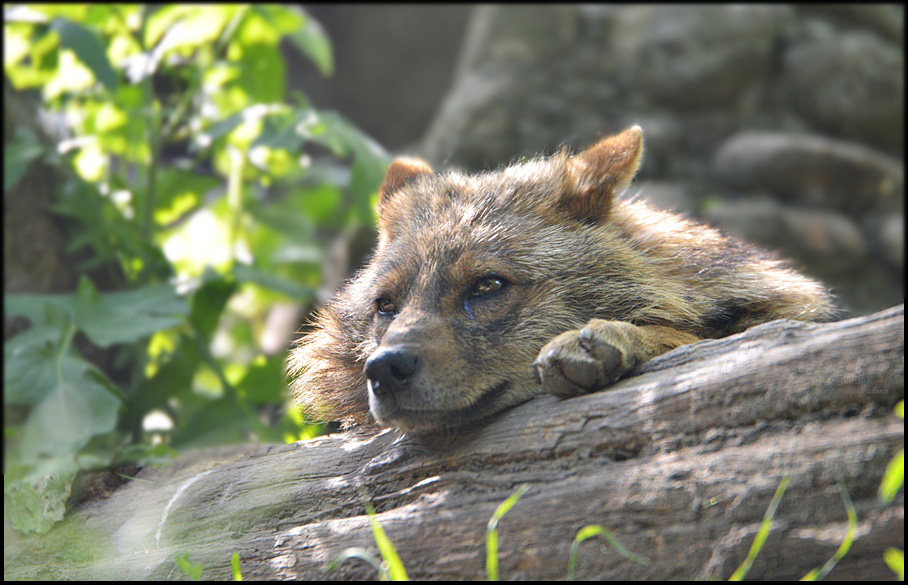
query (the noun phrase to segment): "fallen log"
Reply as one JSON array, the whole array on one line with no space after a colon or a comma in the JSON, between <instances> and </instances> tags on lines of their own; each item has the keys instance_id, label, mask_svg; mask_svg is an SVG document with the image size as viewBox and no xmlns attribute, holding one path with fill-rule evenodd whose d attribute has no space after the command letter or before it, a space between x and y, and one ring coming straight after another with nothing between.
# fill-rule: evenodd
<instances>
[{"instance_id":1,"label":"fallen log","mask_svg":"<svg viewBox=\"0 0 908 585\"><path fill-rule=\"evenodd\" d=\"M186 552L207 579L230 579L230 555L239 552L244 579L374 579L376 569L361 560L349 560L330 573L324 569L343 549L359 546L378 554L360 490L367 494L412 579L483 579L486 574L486 526L497 506L524 483L530 489L499 523L499 573L502 579L554 579L566 577L570 546L580 527L601 523L628 549L651 560L646 566L628 561L597 537L580 545L577 578L618 579L727 578L745 558L775 490L784 476L791 478L769 536L747 577L761 579L797 579L830 558L845 536L848 521L837 484L841 480L854 503L859 521L853 546L831 574L833 578L889 579L895 576L881 559L888 546L904 549L904 496L886 505L876 493L888 462L904 444L904 422L891 413L904 394L904 307L830 324L775 321L725 339L702 341L652 360L642 373L600 393L566 400L544 395L501 415L486 427L425 442L387 430L375 435L341 433L290 445L251 446L194 453L161 470L149 469L105 500L83 503L47 535L24 537L4 528L4 578L81 579L185 579L174 558Z\"/></svg>"}]
</instances>

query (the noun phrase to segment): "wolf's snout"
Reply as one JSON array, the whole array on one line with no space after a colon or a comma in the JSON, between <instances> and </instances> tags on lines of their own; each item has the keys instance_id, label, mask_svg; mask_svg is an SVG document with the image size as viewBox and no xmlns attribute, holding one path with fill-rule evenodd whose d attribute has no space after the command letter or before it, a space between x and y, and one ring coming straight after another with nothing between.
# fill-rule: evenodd
<instances>
[{"instance_id":1,"label":"wolf's snout","mask_svg":"<svg viewBox=\"0 0 908 585\"><path fill-rule=\"evenodd\" d=\"M365 372L369 381L369 385L373 393L377 397L393 395L406 387L419 367L419 360L414 350L406 346L399 345L380 349L369 357L365 365Z\"/></svg>"}]
</instances>

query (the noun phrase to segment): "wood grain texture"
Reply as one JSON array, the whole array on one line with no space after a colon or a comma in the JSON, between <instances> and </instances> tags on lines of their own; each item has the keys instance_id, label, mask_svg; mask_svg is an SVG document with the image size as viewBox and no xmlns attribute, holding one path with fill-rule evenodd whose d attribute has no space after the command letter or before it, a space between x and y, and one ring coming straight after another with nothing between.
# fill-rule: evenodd
<instances>
[{"instance_id":1,"label":"wood grain texture","mask_svg":"<svg viewBox=\"0 0 908 585\"><path fill-rule=\"evenodd\" d=\"M592 539L581 544L577 578L620 579L727 578L744 559L776 487L786 474L791 478L771 533L748 578L797 578L828 560L843 539L848 522L836 485L841 478L855 504L859 522L855 543L831 576L838 578L886 579L894 576L881 560L886 547L904 548L904 495L888 506L878 501L877 490L887 463L904 444L904 424L891 411L904 394L904 310L902 305L872 315L823 325L776 321L725 339L704 341L672 351L648 364L643 373L600 393L564 400L542 396L503 414L486 427L428 442L386 431L371 437L348 432L292 445L244 447L196 453L163 470L144 469L141 477L104 500L81 505L51 534L25 538L5 528L5 578L102 579L185 579L173 559L182 552L204 567L202 579L229 579L231 553L239 552L245 579L374 579L376 571L365 563L352 559L330 574L323 570L344 548L358 546L378 554L358 488L368 493L411 578L485 579L485 526L497 506L523 482L531 488L499 524L501 579L557 579L566 577L570 545L580 527L596 523L606 526L628 549L653 561L648 567L631 563Z\"/></svg>"}]
</instances>

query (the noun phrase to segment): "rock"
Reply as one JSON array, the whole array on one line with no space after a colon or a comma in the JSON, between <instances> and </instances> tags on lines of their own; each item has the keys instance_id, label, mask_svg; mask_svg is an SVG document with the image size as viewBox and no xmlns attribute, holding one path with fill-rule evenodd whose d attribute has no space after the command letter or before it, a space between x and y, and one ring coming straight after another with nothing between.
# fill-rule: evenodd
<instances>
[{"instance_id":1,"label":"rock","mask_svg":"<svg viewBox=\"0 0 908 585\"><path fill-rule=\"evenodd\" d=\"M796 266L809 265L818 277L834 278L844 275L853 276L862 272L867 259L868 249L860 230L855 223L842 214L830 211L790 208L768 198L762 198L716 204L704 210L703 215L709 223L723 229L732 235L770 250L778 250L782 257L794 260Z\"/></svg>"},{"instance_id":2,"label":"rock","mask_svg":"<svg viewBox=\"0 0 908 585\"><path fill-rule=\"evenodd\" d=\"M869 33L854 32L798 43L785 53L783 82L789 101L801 116L822 132L848 139L862 141L894 153L902 153L904 146L904 75L900 73L904 68L904 50L892 45Z\"/></svg>"},{"instance_id":3,"label":"rock","mask_svg":"<svg viewBox=\"0 0 908 585\"><path fill-rule=\"evenodd\" d=\"M666 211L678 212L692 217L696 209L685 186L673 183L656 181L640 181L630 186L628 191L635 199L644 201L654 208Z\"/></svg>"},{"instance_id":4,"label":"rock","mask_svg":"<svg viewBox=\"0 0 908 585\"><path fill-rule=\"evenodd\" d=\"M576 8L568 5L538 5L514 10L509 6L483 5L476 8L469 23L455 79L459 79L468 72L484 71L494 73L511 71L515 68L551 66L552 61L562 58L571 50L577 39L577 17ZM537 42L541 38L545 38L547 42Z\"/></svg>"},{"instance_id":5,"label":"rock","mask_svg":"<svg viewBox=\"0 0 908 585\"><path fill-rule=\"evenodd\" d=\"M507 113L509 108L515 106L510 101L514 81L508 76L493 77L475 73L463 77L455 88L446 98L426 136L422 155L433 164L440 165L453 162L470 170L476 170L496 165L503 161L491 157L496 153L511 153L515 151L513 132L514 120Z\"/></svg>"},{"instance_id":6,"label":"rock","mask_svg":"<svg viewBox=\"0 0 908 585\"><path fill-rule=\"evenodd\" d=\"M904 6L892 4L859 3L861 4L803 4L796 7L797 12L807 16L819 16L827 19L841 26L851 28L865 28L881 35L890 41L900 44L904 41Z\"/></svg>"},{"instance_id":7,"label":"rock","mask_svg":"<svg viewBox=\"0 0 908 585\"><path fill-rule=\"evenodd\" d=\"M878 308L903 297L903 285L885 276L892 271L891 245L878 242L865 218L904 213L904 168L891 154L900 152L903 132L902 7L864 4L860 5L744 6L503 6L476 9L454 85L427 134L420 153L441 168L459 166L473 171L494 167L522 156L554 153L562 144L577 149L638 122L644 128L645 154L637 184L677 184L687 195L689 209L701 209L711 193L769 193L790 207L830 211L849 225L834 221L819 231L829 237L830 251L807 236L764 245L787 250L797 240L813 247L793 257L819 259L823 267L803 266L809 272L826 273L837 245L853 250L844 256L850 268L857 247L853 222L862 228L865 272L876 272L874 279L857 278L848 270L838 270L842 280L827 283L847 293L853 307ZM799 228L791 217L784 221L785 231L817 232L812 219ZM656 188L656 204L671 206L676 193Z\"/></svg>"},{"instance_id":8,"label":"rock","mask_svg":"<svg viewBox=\"0 0 908 585\"><path fill-rule=\"evenodd\" d=\"M787 8L775 6L741 5L729 6L653 6L628 7L619 14L619 22L614 26L610 49L616 53L611 57L622 63L626 75L634 80L637 91L653 96L663 104L686 109L697 109L715 106L726 106L768 75L773 45L781 23L790 13Z\"/></svg>"},{"instance_id":9,"label":"rock","mask_svg":"<svg viewBox=\"0 0 908 585\"><path fill-rule=\"evenodd\" d=\"M717 179L727 188L745 192L768 191L796 205L839 210L851 214L861 215L872 209L901 207L904 190L904 169L899 163L883 154L857 144L843 142L817 136L770 132L745 131L733 136L718 149L713 161L713 171Z\"/></svg>"},{"instance_id":10,"label":"rock","mask_svg":"<svg viewBox=\"0 0 908 585\"><path fill-rule=\"evenodd\" d=\"M882 219L878 222L874 222L878 229L874 231L877 235L877 241L883 257L889 262L891 266L903 272L904 268L904 226L905 218L903 214L893 214Z\"/></svg>"}]
</instances>

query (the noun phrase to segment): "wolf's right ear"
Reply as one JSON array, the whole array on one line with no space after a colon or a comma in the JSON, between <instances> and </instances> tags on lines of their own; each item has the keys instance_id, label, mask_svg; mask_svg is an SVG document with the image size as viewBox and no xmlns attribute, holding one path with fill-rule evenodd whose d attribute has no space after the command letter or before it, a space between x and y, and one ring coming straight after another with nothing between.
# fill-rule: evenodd
<instances>
[{"instance_id":1,"label":"wolf's right ear","mask_svg":"<svg viewBox=\"0 0 908 585\"><path fill-rule=\"evenodd\" d=\"M423 175L433 174L433 170L427 162L419 158L411 157L397 157L389 166L379 190L378 210L380 215L391 199L394 193L398 191L407 183Z\"/></svg>"},{"instance_id":2,"label":"wolf's right ear","mask_svg":"<svg viewBox=\"0 0 908 585\"><path fill-rule=\"evenodd\" d=\"M608 215L614 198L629 186L639 168L643 152L643 136L641 127L636 125L616 135L603 139L588 149L576 155L570 159L566 178L568 183L560 203L575 217L596 222L604 220Z\"/></svg>"}]
</instances>

